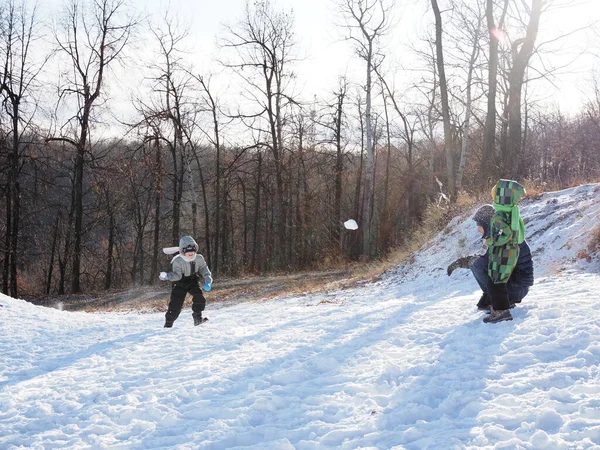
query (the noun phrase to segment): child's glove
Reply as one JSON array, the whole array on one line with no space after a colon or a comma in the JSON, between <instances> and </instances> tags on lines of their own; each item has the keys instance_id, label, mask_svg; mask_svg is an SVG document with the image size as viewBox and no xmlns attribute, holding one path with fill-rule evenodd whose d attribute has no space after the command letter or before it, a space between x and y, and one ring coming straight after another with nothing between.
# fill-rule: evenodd
<instances>
[{"instance_id":1,"label":"child's glove","mask_svg":"<svg viewBox=\"0 0 600 450\"><path fill-rule=\"evenodd\" d=\"M172 277L172 273L161 272L159 275L159 279L163 281L166 281L171 279Z\"/></svg>"},{"instance_id":2,"label":"child's glove","mask_svg":"<svg viewBox=\"0 0 600 450\"><path fill-rule=\"evenodd\" d=\"M211 284L209 283L205 283L203 287L203 289L207 292L211 290Z\"/></svg>"}]
</instances>

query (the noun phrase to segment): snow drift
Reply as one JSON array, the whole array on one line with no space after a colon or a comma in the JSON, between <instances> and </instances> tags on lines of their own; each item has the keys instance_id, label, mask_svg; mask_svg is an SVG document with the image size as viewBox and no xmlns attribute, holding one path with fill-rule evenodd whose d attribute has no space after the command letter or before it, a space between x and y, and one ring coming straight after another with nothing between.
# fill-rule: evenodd
<instances>
[{"instance_id":1,"label":"snow drift","mask_svg":"<svg viewBox=\"0 0 600 450\"><path fill-rule=\"evenodd\" d=\"M212 321L193 328L190 310L184 311L172 330L162 329L162 314L105 314L75 313L44 308L0 295L0 448L239 449L469 448L600 449L600 268L596 254L587 262L589 235L599 221L600 185L585 185L524 202L521 208L536 266L536 284L513 314L514 321L485 325L475 307L478 286L465 269L446 277L445 267L456 258L478 250L478 236L469 215L458 218L415 255L410 264L396 268L377 282L349 290L291 297L272 302L240 304L206 311Z\"/></svg>"}]
</instances>

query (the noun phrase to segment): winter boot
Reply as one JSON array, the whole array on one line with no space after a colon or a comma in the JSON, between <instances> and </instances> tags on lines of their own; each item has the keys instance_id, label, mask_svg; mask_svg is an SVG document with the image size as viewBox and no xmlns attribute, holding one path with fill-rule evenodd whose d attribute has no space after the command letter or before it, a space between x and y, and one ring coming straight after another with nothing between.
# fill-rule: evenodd
<instances>
[{"instance_id":1,"label":"winter boot","mask_svg":"<svg viewBox=\"0 0 600 450\"><path fill-rule=\"evenodd\" d=\"M490 314L483 319L483 323L494 323L511 320L513 319L510 310L494 310L492 309Z\"/></svg>"},{"instance_id":2,"label":"winter boot","mask_svg":"<svg viewBox=\"0 0 600 450\"><path fill-rule=\"evenodd\" d=\"M172 328L174 322L171 320L166 319L168 320L165 321L164 328Z\"/></svg>"},{"instance_id":3,"label":"winter boot","mask_svg":"<svg viewBox=\"0 0 600 450\"><path fill-rule=\"evenodd\" d=\"M195 326L199 325L208 320L207 318L203 318L201 313L196 314L196 313L193 314L194 326Z\"/></svg>"},{"instance_id":4,"label":"winter boot","mask_svg":"<svg viewBox=\"0 0 600 450\"><path fill-rule=\"evenodd\" d=\"M490 298L488 294L484 293L483 293L480 299L477 304L477 306L478 310L483 311L490 311Z\"/></svg>"}]
</instances>

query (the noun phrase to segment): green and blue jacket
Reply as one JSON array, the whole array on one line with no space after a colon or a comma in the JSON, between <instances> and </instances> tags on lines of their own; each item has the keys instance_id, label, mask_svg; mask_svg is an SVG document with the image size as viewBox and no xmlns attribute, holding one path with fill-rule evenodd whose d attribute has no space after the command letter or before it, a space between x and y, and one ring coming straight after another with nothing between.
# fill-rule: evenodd
<instances>
[{"instance_id":1,"label":"green and blue jacket","mask_svg":"<svg viewBox=\"0 0 600 450\"><path fill-rule=\"evenodd\" d=\"M517 204L526 192L524 187L515 181L500 179L492 190L493 204L495 212L490 223L490 232L487 240L489 257L488 268L488 273L494 284L507 283L518 261L520 249L519 245L525 240L525 227Z\"/></svg>"}]
</instances>

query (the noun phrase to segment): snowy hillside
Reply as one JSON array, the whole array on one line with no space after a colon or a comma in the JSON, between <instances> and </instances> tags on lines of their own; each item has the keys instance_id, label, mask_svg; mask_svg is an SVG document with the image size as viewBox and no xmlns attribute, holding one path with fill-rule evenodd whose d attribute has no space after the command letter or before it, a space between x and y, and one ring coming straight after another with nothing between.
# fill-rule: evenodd
<instances>
[{"instance_id":1,"label":"snowy hillside","mask_svg":"<svg viewBox=\"0 0 600 450\"><path fill-rule=\"evenodd\" d=\"M447 278L444 268L457 257L473 253L479 248L475 225L467 216L455 220L413 258L412 264L389 272L381 281L350 290L292 297L273 302L239 304L224 308L207 305L208 324L193 328L190 310L185 310L172 329L162 329L162 314L90 314L46 309L0 295L0 449L356 449L453 449L474 448L547 449L600 449L600 264L575 257L586 246L600 214L600 184L543 195L521 207L536 266L536 285L513 313L514 321L484 325L474 306L480 296L474 279L462 268Z\"/></svg>"}]
</instances>

